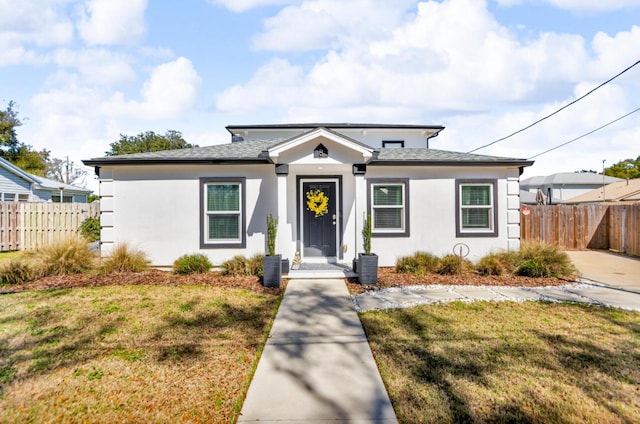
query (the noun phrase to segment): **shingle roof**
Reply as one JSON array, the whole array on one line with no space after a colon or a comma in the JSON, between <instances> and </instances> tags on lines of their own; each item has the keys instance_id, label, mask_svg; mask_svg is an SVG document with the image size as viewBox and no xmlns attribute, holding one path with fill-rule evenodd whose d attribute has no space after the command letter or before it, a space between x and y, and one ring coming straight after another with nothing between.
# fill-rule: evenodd
<instances>
[{"instance_id":1,"label":"shingle roof","mask_svg":"<svg viewBox=\"0 0 640 424\"><path fill-rule=\"evenodd\" d=\"M605 186L605 191L606 201L633 201L638 200L638 196L640 193L640 179L633 179L629 180L622 180ZM576 203L584 203L603 202L603 189L601 187L577 196L576 196L565 201L565 203L573 204Z\"/></svg>"},{"instance_id":2,"label":"shingle roof","mask_svg":"<svg viewBox=\"0 0 640 424\"><path fill-rule=\"evenodd\" d=\"M399 162L417 162L427 164L429 163L446 165L466 163L471 164L509 164L530 165L534 162L523 159L511 158L456 152L423 148L380 148L377 156L371 161L376 163L380 162L382 163L386 162L395 164Z\"/></svg>"},{"instance_id":3,"label":"shingle roof","mask_svg":"<svg viewBox=\"0 0 640 424\"><path fill-rule=\"evenodd\" d=\"M262 154L270 147L284 141L280 139L273 140L256 140L217 145L202 147L151 152L94 158L82 161L86 165L129 164L158 163L191 163L200 162L241 161L266 161Z\"/></svg>"},{"instance_id":4,"label":"shingle roof","mask_svg":"<svg viewBox=\"0 0 640 424\"><path fill-rule=\"evenodd\" d=\"M103 157L82 161L86 165L93 166L115 164L189 163L199 163L268 162L268 149L286 141L282 139L275 140L255 140L203 147ZM377 155L371 161L371 165L403 165L420 164L443 165L509 165L528 166L534 162L518 159L454 152L423 148L403 148L399 149L387 148L375 149Z\"/></svg>"},{"instance_id":5,"label":"shingle roof","mask_svg":"<svg viewBox=\"0 0 640 424\"><path fill-rule=\"evenodd\" d=\"M541 187L545 185L597 185L603 183L603 175L590 172L562 172L544 176L537 176L528 178L521 181L521 186L532 187ZM605 176L604 180L605 184L613 183L622 180L614 177Z\"/></svg>"}]
</instances>

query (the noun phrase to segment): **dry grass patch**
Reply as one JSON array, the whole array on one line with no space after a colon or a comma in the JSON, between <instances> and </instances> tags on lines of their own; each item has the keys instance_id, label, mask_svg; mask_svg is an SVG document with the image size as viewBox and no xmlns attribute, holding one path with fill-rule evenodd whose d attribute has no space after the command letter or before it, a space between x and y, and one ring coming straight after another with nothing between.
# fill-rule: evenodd
<instances>
[{"instance_id":1,"label":"dry grass patch","mask_svg":"<svg viewBox=\"0 0 640 424\"><path fill-rule=\"evenodd\" d=\"M278 295L217 287L116 286L36 291L2 295L0 305L0 409L5 422L229 422L234 420L245 394L253 368L280 299Z\"/></svg>"},{"instance_id":2,"label":"dry grass patch","mask_svg":"<svg viewBox=\"0 0 640 424\"><path fill-rule=\"evenodd\" d=\"M458 302L382 312L368 312L361 315L370 343L400 421L404 423L505 422L619 423L640 422L640 313L581 305L532 303L464 303Z\"/></svg>"}]
</instances>

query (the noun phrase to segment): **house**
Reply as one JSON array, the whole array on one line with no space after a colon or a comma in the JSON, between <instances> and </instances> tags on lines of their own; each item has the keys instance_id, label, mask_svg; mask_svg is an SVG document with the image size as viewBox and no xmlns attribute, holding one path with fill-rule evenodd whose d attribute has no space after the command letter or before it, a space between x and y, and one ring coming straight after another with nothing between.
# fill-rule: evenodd
<instances>
[{"instance_id":1,"label":"house","mask_svg":"<svg viewBox=\"0 0 640 424\"><path fill-rule=\"evenodd\" d=\"M463 243L469 247L471 259L476 259L495 249L517 249L519 245L519 178L523 168L534 163L527 160L427 149L428 140L436 136L445 127L421 125L330 124L279 124L273 125L232 125L226 127L231 137L231 143L206 147L96 158L83 161L85 165L94 166L100 181L102 240L102 254L108 255L115 243L128 242L148 253L154 265L167 266L184 253L205 253L215 265L239 254L248 256L265 251L266 216L272 214L278 218L276 249L285 258L293 259L297 252L303 262L330 262L349 263L362 249L361 231L366 215L372 216L372 251L379 255L379 266L393 266L397 258L421 250L440 255L451 253L456 244Z\"/></svg>"},{"instance_id":2,"label":"house","mask_svg":"<svg viewBox=\"0 0 640 424\"><path fill-rule=\"evenodd\" d=\"M41 202L57 202L72 203L86 203L88 195L93 192L90 190L48 179L28 173L4 159L0 157L0 201Z\"/></svg>"},{"instance_id":3,"label":"house","mask_svg":"<svg viewBox=\"0 0 640 424\"><path fill-rule=\"evenodd\" d=\"M565 172L561 173L557 173L547 176L537 176L524 179L520 182L521 189L535 194L539 188L546 196L545 204L553 204L564 203L571 198L588 192L600 187L604 184L608 184L622 180L614 177L605 176L591 172Z\"/></svg>"},{"instance_id":4,"label":"house","mask_svg":"<svg viewBox=\"0 0 640 424\"><path fill-rule=\"evenodd\" d=\"M629 180L623 180L609 184L604 187L600 187L596 189L578 196L574 197L567 201L567 203L572 204L597 203L608 202L621 202L630 203L640 201L640 179L631 179Z\"/></svg>"}]
</instances>

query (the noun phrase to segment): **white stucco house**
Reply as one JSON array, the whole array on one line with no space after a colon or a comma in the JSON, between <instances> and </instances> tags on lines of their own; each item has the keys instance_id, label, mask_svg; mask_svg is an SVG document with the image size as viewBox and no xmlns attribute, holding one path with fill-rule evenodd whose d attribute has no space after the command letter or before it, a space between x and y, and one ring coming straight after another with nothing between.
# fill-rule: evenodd
<instances>
[{"instance_id":1,"label":"white stucco house","mask_svg":"<svg viewBox=\"0 0 640 424\"><path fill-rule=\"evenodd\" d=\"M429 125L325 124L277 124L273 125L232 125L226 127L231 137L231 143L197 148L96 158L82 162L95 168L100 180L102 253L107 256L115 243L127 242L145 251L157 267L171 265L176 258L187 253L205 253L215 265L239 254L248 256L265 251L266 215L278 216L277 252L291 260L298 251L302 262L328 262L349 263L363 249L361 232L365 216L370 213L373 224L372 251L378 255L380 266L393 266L397 258L421 250L440 255L450 253L456 243L465 243L469 248L472 261L496 249L517 249L519 245L519 179L523 168L533 163L526 160L428 149L428 141L445 128Z\"/></svg>"},{"instance_id":2,"label":"white stucco house","mask_svg":"<svg viewBox=\"0 0 640 424\"><path fill-rule=\"evenodd\" d=\"M28 173L3 158L0 158L0 201L11 202L52 202L75 203L86 203L91 190L63 183Z\"/></svg>"}]
</instances>

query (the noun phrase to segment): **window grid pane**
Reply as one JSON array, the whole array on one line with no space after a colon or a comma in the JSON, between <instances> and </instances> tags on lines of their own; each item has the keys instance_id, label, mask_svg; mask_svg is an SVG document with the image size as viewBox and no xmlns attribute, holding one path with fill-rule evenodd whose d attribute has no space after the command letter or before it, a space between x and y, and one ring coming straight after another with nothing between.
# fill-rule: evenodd
<instances>
[{"instance_id":1,"label":"window grid pane","mask_svg":"<svg viewBox=\"0 0 640 424\"><path fill-rule=\"evenodd\" d=\"M490 229L490 213L491 209L487 208L467 208L462 211L463 222L462 223L463 228L479 228Z\"/></svg>"},{"instance_id":2,"label":"window grid pane","mask_svg":"<svg viewBox=\"0 0 640 424\"><path fill-rule=\"evenodd\" d=\"M403 230L403 208L374 208L373 225L374 229L379 230Z\"/></svg>"},{"instance_id":3,"label":"window grid pane","mask_svg":"<svg viewBox=\"0 0 640 424\"><path fill-rule=\"evenodd\" d=\"M211 240L235 240L239 238L239 215L219 214L208 215L208 238Z\"/></svg>"},{"instance_id":4,"label":"window grid pane","mask_svg":"<svg viewBox=\"0 0 640 424\"><path fill-rule=\"evenodd\" d=\"M240 188L238 184L209 184L207 187L207 211L239 211L240 205Z\"/></svg>"},{"instance_id":5,"label":"window grid pane","mask_svg":"<svg viewBox=\"0 0 640 424\"><path fill-rule=\"evenodd\" d=\"M403 206L403 185L373 185L373 206Z\"/></svg>"},{"instance_id":6,"label":"window grid pane","mask_svg":"<svg viewBox=\"0 0 640 424\"><path fill-rule=\"evenodd\" d=\"M466 186L462 186L462 205L467 206L477 205L480 206L487 206L491 204L490 194L491 190L491 186L468 185Z\"/></svg>"}]
</instances>

